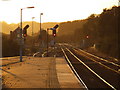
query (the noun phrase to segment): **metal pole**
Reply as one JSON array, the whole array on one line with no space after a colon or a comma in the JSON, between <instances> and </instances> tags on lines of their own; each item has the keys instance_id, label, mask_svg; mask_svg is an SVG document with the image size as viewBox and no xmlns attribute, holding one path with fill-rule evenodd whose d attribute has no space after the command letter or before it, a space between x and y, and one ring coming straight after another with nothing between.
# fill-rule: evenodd
<instances>
[{"instance_id":1,"label":"metal pole","mask_svg":"<svg viewBox=\"0 0 120 90\"><path fill-rule=\"evenodd\" d=\"M20 22L20 62L22 62L22 48L23 50L22 41L22 8L21 10L21 14L20 17L21 15Z\"/></svg>"},{"instance_id":2,"label":"metal pole","mask_svg":"<svg viewBox=\"0 0 120 90\"><path fill-rule=\"evenodd\" d=\"M33 26L33 21L34 17L32 17L32 49L34 47L34 43L33 32L34 24Z\"/></svg>"},{"instance_id":3,"label":"metal pole","mask_svg":"<svg viewBox=\"0 0 120 90\"><path fill-rule=\"evenodd\" d=\"M23 43L22 30L22 10L25 8L21 8L23 9L20 9L20 62L22 62L22 58L23 48ZM26 7L29 8L35 8L33 7Z\"/></svg>"},{"instance_id":4,"label":"metal pole","mask_svg":"<svg viewBox=\"0 0 120 90\"><path fill-rule=\"evenodd\" d=\"M34 24L33 19L36 17L32 17L32 37L34 33L33 27L34 29Z\"/></svg>"},{"instance_id":5,"label":"metal pole","mask_svg":"<svg viewBox=\"0 0 120 90\"><path fill-rule=\"evenodd\" d=\"M49 29L47 27L47 58L48 56L48 31Z\"/></svg>"},{"instance_id":6,"label":"metal pole","mask_svg":"<svg viewBox=\"0 0 120 90\"><path fill-rule=\"evenodd\" d=\"M41 15L43 15L43 13L40 13L40 35L41 33Z\"/></svg>"},{"instance_id":7,"label":"metal pole","mask_svg":"<svg viewBox=\"0 0 120 90\"><path fill-rule=\"evenodd\" d=\"M40 52L42 52L42 34L41 31L42 33L41 26L41 15L43 15L43 13L40 13Z\"/></svg>"},{"instance_id":8,"label":"metal pole","mask_svg":"<svg viewBox=\"0 0 120 90\"><path fill-rule=\"evenodd\" d=\"M55 52L55 36L54 39L54 58L56 53Z\"/></svg>"},{"instance_id":9,"label":"metal pole","mask_svg":"<svg viewBox=\"0 0 120 90\"><path fill-rule=\"evenodd\" d=\"M41 49L42 38L41 33L41 12L40 14L40 36L39 34L40 40L40 46L39 44L40 50L40 54L42 50Z\"/></svg>"},{"instance_id":10,"label":"metal pole","mask_svg":"<svg viewBox=\"0 0 120 90\"><path fill-rule=\"evenodd\" d=\"M33 17L32 19L32 38L33 36Z\"/></svg>"},{"instance_id":11,"label":"metal pole","mask_svg":"<svg viewBox=\"0 0 120 90\"><path fill-rule=\"evenodd\" d=\"M41 33L41 12L40 14L40 35Z\"/></svg>"}]
</instances>

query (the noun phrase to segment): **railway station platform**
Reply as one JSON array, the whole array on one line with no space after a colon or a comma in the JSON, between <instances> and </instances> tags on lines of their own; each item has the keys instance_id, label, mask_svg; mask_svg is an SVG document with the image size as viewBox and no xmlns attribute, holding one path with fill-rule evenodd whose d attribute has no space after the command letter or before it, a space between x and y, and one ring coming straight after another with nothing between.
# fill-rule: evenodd
<instances>
[{"instance_id":1,"label":"railway station platform","mask_svg":"<svg viewBox=\"0 0 120 90\"><path fill-rule=\"evenodd\" d=\"M64 88L76 88L85 89L81 82L79 82L79 81L76 77L71 70L69 66L64 58L47 57L41 58L43 57L28 57L26 61L17 63L16 64L8 65L2 68L3 69L2 73L3 81L3 88Z\"/></svg>"}]
</instances>

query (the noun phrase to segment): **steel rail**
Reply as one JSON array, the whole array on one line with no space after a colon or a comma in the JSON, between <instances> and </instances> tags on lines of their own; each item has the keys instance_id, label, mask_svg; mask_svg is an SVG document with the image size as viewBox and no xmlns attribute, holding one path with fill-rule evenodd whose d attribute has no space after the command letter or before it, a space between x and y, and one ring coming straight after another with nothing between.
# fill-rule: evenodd
<instances>
[{"instance_id":1,"label":"steel rail","mask_svg":"<svg viewBox=\"0 0 120 90\"><path fill-rule=\"evenodd\" d=\"M61 46L61 48L63 53L69 64L75 74L78 79L87 90L88 90L88 88L83 81L74 68L67 56L65 52Z\"/></svg>"},{"instance_id":2,"label":"steel rail","mask_svg":"<svg viewBox=\"0 0 120 90\"><path fill-rule=\"evenodd\" d=\"M70 51L68 52L72 55L81 63L90 71L95 75L106 84L113 89L116 90L116 88L109 83L100 76L88 66L83 62L75 55L67 48L66 47L67 51Z\"/></svg>"},{"instance_id":3,"label":"steel rail","mask_svg":"<svg viewBox=\"0 0 120 90\"><path fill-rule=\"evenodd\" d=\"M112 71L116 73L120 74L120 72L111 68L106 65L105 65L101 62L95 60L91 58L88 57L90 56L87 56L83 55L86 57L95 62L99 64ZM76 51L76 50L75 49L75 51ZM113 64L112 63L112 65L113 65Z\"/></svg>"}]
</instances>

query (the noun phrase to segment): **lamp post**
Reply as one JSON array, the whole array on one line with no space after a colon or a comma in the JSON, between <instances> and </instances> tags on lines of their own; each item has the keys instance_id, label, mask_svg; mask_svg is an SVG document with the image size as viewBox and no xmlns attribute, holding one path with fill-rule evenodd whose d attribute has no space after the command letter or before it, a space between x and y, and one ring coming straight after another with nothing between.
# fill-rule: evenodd
<instances>
[{"instance_id":1,"label":"lamp post","mask_svg":"<svg viewBox=\"0 0 120 90\"><path fill-rule=\"evenodd\" d=\"M34 28L33 23L33 19L36 17L32 17L32 38L33 36L33 26Z\"/></svg>"},{"instance_id":2,"label":"lamp post","mask_svg":"<svg viewBox=\"0 0 120 90\"><path fill-rule=\"evenodd\" d=\"M40 46L39 44L40 48L40 52L42 52L42 39L41 30L42 32L41 27L41 17L43 14L44 13L40 13L40 40L41 38L40 42Z\"/></svg>"},{"instance_id":3,"label":"lamp post","mask_svg":"<svg viewBox=\"0 0 120 90\"><path fill-rule=\"evenodd\" d=\"M23 43L22 32L22 10L26 8L21 8L20 11L20 62L22 62L22 55L23 49L22 51L23 47ZM35 8L33 6L31 7L25 7L28 8Z\"/></svg>"},{"instance_id":4,"label":"lamp post","mask_svg":"<svg viewBox=\"0 0 120 90\"><path fill-rule=\"evenodd\" d=\"M43 15L43 13L40 13L40 35L41 33L41 15Z\"/></svg>"},{"instance_id":5,"label":"lamp post","mask_svg":"<svg viewBox=\"0 0 120 90\"><path fill-rule=\"evenodd\" d=\"M34 25L33 24L33 19L36 17L32 17L32 51L34 47L34 40L33 36L34 32L33 34L33 29Z\"/></svg>"},{"instance_id":6,"label":"lamp post","mask_svg":"<svg viewBox=\"0 0 120 90\"><path fill-rule=\"evenodd\" d=\"M47 34L46 32L47 38L46 42L47 41L46 45L47 43L47 58L48 56L48 32L49 28L47 28Z\"/></svg>"}]
</instances>

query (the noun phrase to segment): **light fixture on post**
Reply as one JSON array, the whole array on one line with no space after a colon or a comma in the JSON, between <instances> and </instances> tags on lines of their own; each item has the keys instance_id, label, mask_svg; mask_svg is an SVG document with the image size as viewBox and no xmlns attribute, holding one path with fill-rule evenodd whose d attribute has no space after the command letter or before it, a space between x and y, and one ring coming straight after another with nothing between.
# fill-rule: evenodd
<instances>
[{"instance_id":1,"label":"light fixture on post","mask_svg":"<svg viewBox=\"0 0 120 90\"><path fill-rule=\"evenodd\" d=\"M42 52L42 37L41 32L42 34L41 25L41 17L43 14L44 13L40 13L40 35L39 33L40 41L40 46L39 44L40 48L40 52Z\"/></svg>"},{"instance_id":2,"label":"light fixture on post","mask_svg":"<svg viewBox=\"0 0 120 90\"><path fill-rule=\"evenodd\" d=\"M41 33L41 17L43 14L44 13L40 13L40 35Z\"/></svg>"},{"instance_id":3,"label":"light fixture on post","mask_svg":"<svg viewBox=\"0 0 120 90\"><path fill-rule=\"evenodd\" d=\"M32 38L33 36L33 29L34 25L33 24L33 19L36 17L32 17Z\"/></svg>"},{"instance_id":4,"label":"light fixture on post","mask_svg":"<svg viewBox=\"0 0 120 90\"><path fill-rule=\"evenodd\" d=\"M33 6L31 7L21 8L20 11L20 62L22 62L22 55L23 49L22 51L23 47L23 43L22 32L22 10L28 8L35 8Z\"/></svg>"}]
</instances>

